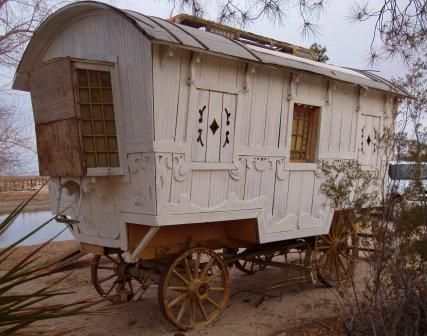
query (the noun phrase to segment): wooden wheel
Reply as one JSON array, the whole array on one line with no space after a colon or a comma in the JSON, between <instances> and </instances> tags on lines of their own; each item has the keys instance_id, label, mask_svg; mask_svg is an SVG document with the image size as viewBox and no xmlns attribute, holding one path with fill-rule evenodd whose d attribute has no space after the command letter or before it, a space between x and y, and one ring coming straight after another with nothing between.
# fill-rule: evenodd
<instances>
[{"instance_id":1,"label":"wooden wheel","mask_svg":"<svg viewBox=\"0 0 427 336\"><path fill-rule=\"evenodd\" d=\"M113 255L95 255L91 265L91 273L92 283L97 292L102 296L114 303L118 303L126 301L135 301L140 298L146 289L141 282L132 277L129 271L131 265L124 261L120 253Z\"/></svg>"},{"instance_id":2,"label":"wooden wheel","mask_svg":"<svg viewBox=\"0 0 427 336\"><path fill-rule=\"evenodd\" d=\"M227 268L222 259L214 251L204 248L193 248L178 256L171 265L167 268L163 274L158 288L159 292L158 298L160 307L168 320L178 328L182 330L186 330L203 328L217 319L225 308L229 297L229 280Z\"/></svg>"},{"instance_id":3,"label":"wooden wheel","mask_svg":"<svg viewBox=\"0 0 427 336\"><path fill-rule=\"evenodd\" d=\"M235 267L241 271L249 275L253 274L264 269L268 266L260 263L256 261L270 261L274 258L274 253L266 253L266 254L253 257L249 259L238 260L234 262ZM250 253L250 249L248 252Z\"/></svg>"},{"instance_id":4,"label":"wooden wheel","mask_svg":"<svg viewBox=\"0 0 427 336\"><path fill-rule=\"evenodd\" d=\"M331 226L330 234L317 237L315 248L312 253L312 265L315 265L316 274L319 280L328 287L339 287L349 281L353 276L358 254L358 237L354 228L349 225L342 224L338 221Z\"/></svg>"}]
</instances>

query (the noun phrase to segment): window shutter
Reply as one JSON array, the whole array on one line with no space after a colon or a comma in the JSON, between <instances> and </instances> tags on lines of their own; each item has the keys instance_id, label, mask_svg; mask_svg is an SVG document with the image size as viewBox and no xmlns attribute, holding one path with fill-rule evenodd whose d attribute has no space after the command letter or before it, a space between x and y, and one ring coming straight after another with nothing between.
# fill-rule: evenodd
<instances>
[{"instance_id":1,"label":"window shutter","mask_svg":"<svg viewBox=\"0 0 427 336\"><path fill-rule=\"evenodd\" d=\"M34 116L36 127L37 143L40 175L45 176L81 176L85 174L85 170L83 162L76 103L74 89L74 81L73 70L71 59L67 58L58 58L43 64L30 73L30 89Z\"/></svg>"}]
</instances>

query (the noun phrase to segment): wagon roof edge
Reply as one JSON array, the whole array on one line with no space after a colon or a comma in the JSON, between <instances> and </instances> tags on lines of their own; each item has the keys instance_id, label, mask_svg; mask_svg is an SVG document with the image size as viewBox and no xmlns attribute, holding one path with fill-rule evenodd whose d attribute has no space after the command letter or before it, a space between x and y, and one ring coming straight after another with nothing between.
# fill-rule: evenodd
<instances>
[{"instance_id":1,"label":"wagon roof edge","mask_svg":"<svg viewBox=\"0 0 427 336\"><path fill-rule=\"evenodd\" d=\"M63 23L84 12L100 9L108 9L122 16L129 21L145 36L152 41L173 44L183 48L197 49L201 52L207 52L241 59L252 62L283 67L316 74L335 80L359 85L376 89L400 96L409 97L408 93L395 85L390 81L368 71L341 67L316 61L290 54L266 49L251 45L223 36L159 18L142 14L131 10L122 9L106 4L94 1L81 1L61 8L46 19L35 32L24 53L15 75L12 88L25 91L29 91L28 78L29 73L38 60L37 53L41 54L47 41L58 31L52 27L59 23ZM37 57L32 57L35 52Z\"/></svg>"}]
</instances>

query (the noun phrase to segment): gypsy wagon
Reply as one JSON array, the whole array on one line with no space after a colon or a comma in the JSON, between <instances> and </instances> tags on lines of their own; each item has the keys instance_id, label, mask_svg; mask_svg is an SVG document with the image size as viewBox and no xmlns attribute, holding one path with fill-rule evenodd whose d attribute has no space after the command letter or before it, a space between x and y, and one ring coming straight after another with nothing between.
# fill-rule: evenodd
<instances>
[{"instance_id":1,"label":"gypsy wagon","mask_svg":"<svg viewBox=\"0 0 427 336\"><path fill-rule=\"evenodd\" d=\"M27 48L17 71L13 88L31 93L36 129L40 174L52 177L49 183L53 213L64 215L82 249L95 253L91 276L97 292L114 300L121 299L137 300L151 283L158 283L160 307L170 322L182 329L202 327L213 321L225 308L229 294L228 268L232 263L247 273L268 266L281 266L273 257L294 248L306 250L303 266L310 282L318 276L326 284L334 284L351 271L357 249L354 233L342 230L319 190L322 178L316 161L358 159L367 170L381 168L382 158L375 145L374 135L391 122L397 96L405 94L376 74L316 62L310 50L190 16L180 15L167 20L88 1L66 6L49 17L37 30ZM323 258L332 252L337 258ZM339 261L337 270L330 260Z\"/></svg>"}]
</instances>

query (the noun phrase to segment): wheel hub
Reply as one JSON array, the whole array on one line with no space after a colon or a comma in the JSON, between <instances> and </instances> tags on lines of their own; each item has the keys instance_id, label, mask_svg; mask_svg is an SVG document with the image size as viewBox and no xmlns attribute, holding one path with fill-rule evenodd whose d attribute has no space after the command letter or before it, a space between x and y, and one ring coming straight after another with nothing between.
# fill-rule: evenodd
<instances>
[{"instance_id":1,"label":"wheel hub","mask_svg":"<svg viewBox=\"0 0 427 336\"><path fill-rule=\"evenodd\" d=\"M198 279L194 279L189 283L188 287L188 291L189 295L195 299L200 299L202 300L208 297L210 293L210 286L206 283L202 282Z\"/></svg>"}]
</instances>

